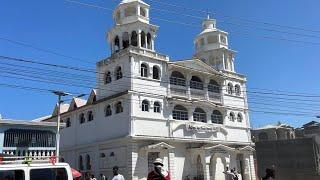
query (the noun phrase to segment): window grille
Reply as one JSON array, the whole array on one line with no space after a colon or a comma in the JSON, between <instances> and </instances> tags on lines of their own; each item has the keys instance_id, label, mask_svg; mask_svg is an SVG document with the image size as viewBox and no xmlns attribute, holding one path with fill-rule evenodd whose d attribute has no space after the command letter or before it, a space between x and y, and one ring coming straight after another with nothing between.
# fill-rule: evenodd
<instances>
[{"instance_id":1,"label":"window grille","mask_svg":"<svg viewBox=\"0 0 320 180\"><path fill-rule=\"evenodd\" d=\"M219 124L223 124L223 117L221 113L219 111L215 110L215 112L214 110L211 116L211 119L212 123Z\"/></svg>"},{"instance_id":2,"label":"window grille","mask_svg":"<svg viewBox=\"0 0 320 180\"><path fill-rule=\"evenodd\" d=\"M188 120L188 111L182 106L176 106L173 111L172 113L173 119L178 120Z\"/></svg>"},{"instance_id":3,"label":"window grille","mask_svg":"<svg viewBox=\"0 0 320 180\"><path fill-rule=\"evenodd\" d=\"M203 83L201 82L194 81L190 81L190 88L194 89L203 90Z\"/></svg>"},{"instance_id":4,"label":"window grille","mask_svg":"<svg viewBox=\"0 0 320 180\"><path fill-rule=\"evenodd\" d=\"M154 112L156 113L160 113L161 111L160 107L161 107L159 102L155 102L154 105Z\"/></svg>"},{"instance_id":5,"label":"window grille","mask_svg":"<svg viewBox=\"0 0 320 180\"><path fill-rule=\"evenodd\" d=\"M106 108L105 113L106 118L107 116L111 116L112 114L112 110L110 105L109 104Z\"/></svg>"},{"instance_id":6,"label":"window grille","mask_svg":"<svg viewBox=\"0 0 320 180\"><path fill-rule=\"evenodd\" d=\"M186 80L182 78L175 77L171 76L170 79L170 84L180 86L186 86Z\"/></svg>"},{"instance_id":7,"label":"window grille","mask_svg":"<svg viewBox=\"0 0 320 180\"><path fill-rule=\"evenodd\" d=\"M146 100L145 99L142 103L142 111L149 111L149 102Z\"/></svg>"}]
</instances>

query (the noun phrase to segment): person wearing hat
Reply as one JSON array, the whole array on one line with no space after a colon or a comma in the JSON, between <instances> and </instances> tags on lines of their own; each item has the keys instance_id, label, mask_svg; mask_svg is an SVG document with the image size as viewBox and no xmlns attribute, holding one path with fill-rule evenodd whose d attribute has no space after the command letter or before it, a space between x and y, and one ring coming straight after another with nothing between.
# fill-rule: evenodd
<instances>
[{"instance_id":1,"label":"person wearing hat","mask_svg":"<svg viewBox=\"0 0 320 180\"><path fill-rule=\"evenodd\" d=\"M163 164L162 159L158 158L153 162L154 166L154 170L149 173L147 179L148 180L170 180L170 173L163 168L164 165Z\"/></svg>"}]
</instances>

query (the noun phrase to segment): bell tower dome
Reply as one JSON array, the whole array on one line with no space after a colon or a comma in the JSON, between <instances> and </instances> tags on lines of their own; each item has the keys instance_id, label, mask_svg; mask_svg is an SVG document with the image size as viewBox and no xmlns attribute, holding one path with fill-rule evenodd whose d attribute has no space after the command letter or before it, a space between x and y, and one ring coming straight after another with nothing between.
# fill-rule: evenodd
<instances>
[{"instance_id":1,"label":"bell tower dome","mask_svg":"<svg viewBox=\"0 0 320 180\"><path fill-rule=\"evenodd\" d=\"M150 24L150 20L149 13L150 6L146 3L141 0L122 0L120 4L118 5L114 11L113 16L115 24L113 28L108 31L108 39L111 49L112 54L116 53L131 46L131 47L135 47L147 50L154 51L154 41L158 27L154 25Z\"/></svg>"},{"instance_id":2,"label":"bell tower dome","mask_svg":"<svg viewBox=\"0 0 320 180\"><path fill-rule=\"evenodd\" d=\"M195 42L195 50L196 52L194 56L199 59L205 62L214 68L218 70L227 71L234 71L234 62L233 64L235 52L229 49L228 42L228 33L217 28L215 19L211 19L209 15L208 15L207 19L203 20L202 25L202 32L196 36Z\"/></svg>"}]
</instances>

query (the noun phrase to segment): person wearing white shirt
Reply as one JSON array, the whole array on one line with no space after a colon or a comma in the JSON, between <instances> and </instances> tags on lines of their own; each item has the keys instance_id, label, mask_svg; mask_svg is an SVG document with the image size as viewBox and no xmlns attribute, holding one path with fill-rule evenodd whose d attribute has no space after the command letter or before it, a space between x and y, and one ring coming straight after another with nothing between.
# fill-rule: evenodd
<instances>
[{"instance_id":1,"label":"person wearing white shirt","mask_svg":"<svg viewBox=\"0 0 320 180\"><path fill-rule=\"evenodd\" d=\"M123 176L124 175L119 174L118 170L119 172L119 170L118 166L114 166L113 169L113 176L108 178L108 180L125 180Z\"/></svg>"}]
</instances>

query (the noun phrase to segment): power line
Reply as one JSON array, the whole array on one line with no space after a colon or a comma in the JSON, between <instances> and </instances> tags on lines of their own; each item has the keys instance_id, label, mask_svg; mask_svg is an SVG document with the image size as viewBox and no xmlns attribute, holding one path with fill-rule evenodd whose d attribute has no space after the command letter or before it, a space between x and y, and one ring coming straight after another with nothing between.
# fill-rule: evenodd
<instances>
[{"instance_id":1,"label":"power line","mask_svg":"<svg viewBox=\"0 0 320 180\"><path fill-rule=\"evenodd\" d=\"M0 37L0 40L6 41L11 43L14 44L25 47L31 48L36 50L39 51L55 55L69 59L71 59L75 60L89 64L92 64L93 62L78 58L74 57L59 53L58 52L46 49L37 47L33 45L23 42L10 39L2 37Z\"/></svg>"},{"instance_id":2,"label":"power line","mask_svg":"<svg viewBox=\"0 0 320 180\"><path fill-rule=\"evenodd\" d=\"M65 66L53 64L47 63L43 63L31 60L22 59L18 58L14 58L10 57L0 56L0 58L2 58L15 61L28 63L37 64L53 67L67 69L69 69L77 71L92 73L97 73L105 75L106 74L102 73L97 72L82 68L78 68L70 66ZM258 94L256 93L265 94L277 95L288 96L306 97L310 98L313 97L320 97L319 95L307 95L293 94L275 93L268 93L264 92L252 91L252 93ZM280 99L290 100L303 101L313 101L311 100L295 99L281 98L277 98ZM163 83L169 83L171 82L165 81L160 81ZM123 76L123 78L135 78L133 77L129 77ZM251 93L251 91L247 91L245 92ZM269 98L273 98L271 97L266 97ZM258 97L260 96L255 96Z\"/></svg>"},{"instance_id":3,"label":"power line","mask_svg":"<svg viewBox=\"0 0 320 180\"><path fill-rule=\"evenodd\" d=\"M69 86L78 87L91 88L91 87L83 85L70 83L68 82L52 82L48 80L44 81L40 80L35 80L35 81L48 83L59 84ZM264 107L261 109L270 109L279 111L283 112L290 113L293 111L280 109L268 108ZM296 111L295 109L294 113L312 113L310 112L306 112ZM261 107L254 107L254 109L258 108L258 109ZM158 95L156 96L164 96L162 95L156 94ZM30 79L23 78L23 79L30 80ZM117 92L118 91L114 91L110 90L113 92ZM14 76L13 78L15 78ZM20 79L19 77L18 79Z\"/></svg>"},{"instance_id":4,"label":"power line","mask_svg":"<svg viewBox=\"0 0 320 180\"><path fill-rule=\"evenodd\" d=\"M285 25L272 23L261 21L254 20L243 18L232 16L225 15L219 14L216 12L209 11L205 10L192 8L188 8L184 6L171 3L166 3L162 1L158 0L150 0L148 1L155 2L158 4L162 4L164 5L182 9L187 10L204 13L206 14L210 13L211 14L222 15L220 16L232 19L238 19L239 21L251 23L256 23L265 25L270 26L278 27L295 30L311 32L315 33L319 33L320 31L320 30L309 29L305 28L289 26Z\"/></svg>"},{"instance_id":5,"label":"power line","mask_svg":"<svg viewBox=\"0 0 320 180\"><path fill-rule=\"evenodd\" d=\"M267 35L258 36L258 38L261 38L271 40L275 40L286 41L290 42L301 43L311 45L320 45L320 43L307 41L298 40L294 39L290 39L281 37L280 38ZM153 19L154 19L171 23L180 24L178 25L183 25L191 27L198 27L193 24L182 22L174 20L170 20L162 18L153 17ZM107 8L100 6L92 4L80 2L78 1L74 1L66 0L69 2L74 3L85 6L93 8L96 8L100 9L113 11L113 9ZM228 31L233 33L245 35L249 38L251 38L253 37L251 33L241 33L234 31ZM289 32L288 32L286 33L291 33ZM296 32L295 34L297 34Z\"/></svg>"}]
</instances>

